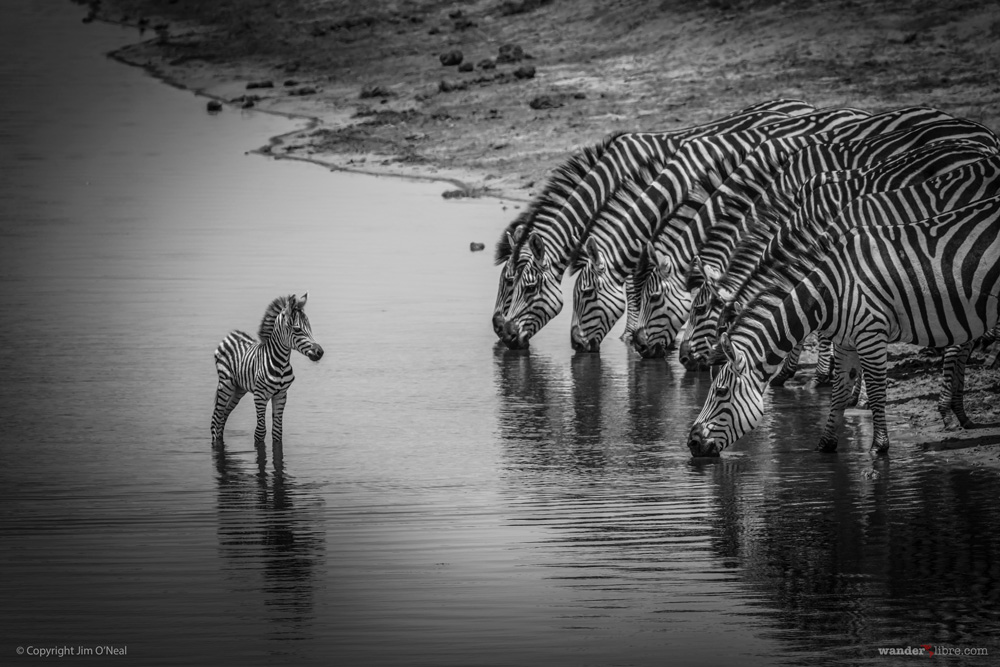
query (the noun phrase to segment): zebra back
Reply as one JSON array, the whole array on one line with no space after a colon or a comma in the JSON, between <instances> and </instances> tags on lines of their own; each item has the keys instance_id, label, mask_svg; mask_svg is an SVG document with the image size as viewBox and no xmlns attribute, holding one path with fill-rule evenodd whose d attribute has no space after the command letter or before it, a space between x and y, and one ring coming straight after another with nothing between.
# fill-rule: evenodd
<instances>
[{"instance_id":1,"label":"zebra back","mask_svg":"<svg viewBox=\"0 0 1000 667\"><path fill-rule=\"evenodd\" d=\"M775 139L764 142L754 150L740 166L711 196L698 213L701 225L712 229L699 252L702 261L721 270L725 269L727 258L746 229L746 215L753 207L764 205L773 193L771 186L792 155L811 145L862 142L894 132L916 128L936 122L956 120L953 116L928 107L909 107L862 118L816 134ZM804 180L816 172L802 172L797 176Z\"/></svg>"}]
</instances>

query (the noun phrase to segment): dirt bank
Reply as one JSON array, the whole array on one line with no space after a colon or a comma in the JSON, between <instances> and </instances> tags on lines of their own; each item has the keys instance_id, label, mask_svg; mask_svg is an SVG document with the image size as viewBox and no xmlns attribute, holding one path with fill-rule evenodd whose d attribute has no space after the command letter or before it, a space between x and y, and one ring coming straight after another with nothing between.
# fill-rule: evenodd
<instances>
[{"instance_id":1,"label":"dirt bank","mask_svg":"<svg viewBox=\"0 0 1000 667\"><path fill-rule=\"evenodd\" d=\"M453 180L462 193L528 201L552 169L576 149L617 130L662 130L699 123L767 98L801 98L816 106L849 106L876 112L909 105L928 105L1000 130L1000 6L990 0L960 1L754 0L484 0L441 2L433 0L278 0L102 0L90 13L97 18L135 26L140 42L118 52L117 57L228 104L314 117L318 124L269 148L274 154L319 161L339 168ZM920 442L940 443L959 436L972 445L948 444L950 458L982 452L981 461L996 466L1000 428L946 434L937 423L935 404L940 363L909 346L897 346L890 377L889 410L907 421ZM970 361L967 401L970 415L982 422L1000 422L1000 374L982 367L982 352Z\"/></svg>"}]
</instances>

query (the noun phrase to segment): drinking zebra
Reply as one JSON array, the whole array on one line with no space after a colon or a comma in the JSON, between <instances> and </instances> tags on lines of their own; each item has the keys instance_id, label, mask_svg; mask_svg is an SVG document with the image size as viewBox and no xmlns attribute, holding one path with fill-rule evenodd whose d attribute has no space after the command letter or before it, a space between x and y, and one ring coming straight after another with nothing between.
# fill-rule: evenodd
<instances>
[{"instance_id":1,"label":"drinking zebra","mask_svg":"<svg viewBox=\"0 0 1000 667\"><path fill-rule=\"evenodd\" d=\"M248 392L253 394L256 411L255 443L263 444L266 434L266 408L269 401L272 405L272 442L280 446L282 439L282 417L288 390L294 379L290 358L293 348L313 361L318 361L324 354L323 348L314 340L309 320L304 310L309 293L297 297L293 295L275 298L267 308L259 326L257 339L242 331L233 331L222 340L215 352L215 363L219 378L211 427L213 445L222 445L225 422L242 397Z\"/></svg>"},{"instance_id":2,"label":"drinking zebra","mask_svg":"<svg viewBox=\"0 0 1000 667\"><path fill-rule=\"evenodd\" d=\"M576 351L597 351L602 340L624 310L620 295L634 270L643 246L665 214L662 210L643 210L633 202L644 194L631 195L632 200L597 216L584 233L582 249L573 263L577 278L574 294L574 321L571 338ZM721 175L722 182L709 183L701 178L703 189L710 194L692 205L698 209L692 229L709 229L737 215L753 201L753 196L762 192L788 157L810 144L850 142L955 118L940 111L922 106L895 110L874 116L843 109L828 119L826 126L818 125L809 131L777 133L755 147L736 167ZM651 348L643 344L641 335L637 344L642 356L658 356L667 348L667 342ZM679 193L673 193L665 200L665 206L674 206L677 216L690 206L677 206ZM701 166L697 164L688 167L692 179L699 179ZM633 301L632 313L636 313L641 305L632 290L627 290ZM681 183L680 189L694 190L693 183ZM626 337L635 328L633 316L633 326L626 329ZM772 124L765 129L775 129L780 126ZM630 206L639 212L628 212Z\"/></svg>"},{"instance_id":3,"label":"drinking zebra","mask_svg":"<svg viewBox=\"0 0 1000 667\"><path fill-rule=\"evenodd\" d=\"M692 224L682 234L669 227L654 234L652 245L643 249L666 256L641 260L639 265L646 268L633 274L633 290L640 302L634 346L641 355L647 356L651 350L665 349L671 345L678 332L688 319L691 297L688 281L691 262L709 232ZM960 119L953 119L907 130L902 130L864 141L833 144L816 144L794 154L770 186L774 192L796 192L809 175L808 167L818 167L823 171L850 169L889 158L901 152L938 141L975 141L995 152L1000 146L1000 141L992 132L980 125ZM671 286L648 284L667 279L675 283ZM668 271L651 271L652 266L667 267Z\"/></svg>"},{"instance_id":4,"label":"drinking zebra","mask_svg":"<svg viewBox=\"0 0 1000 667\"><path fill-rule=\"evenodd\" d=\"M775 100L753 106L707 124L671 132L620 133L612 135L596 146L575 155L554 174L539 197L506 228L497 244L495 262L503 265L493 315L493 331L510 347L526 347L529 337L562 309L562 298L559 285L565 270L566 258L578 242L575 232L600 210L622 184L637 177L638 166L651 158L667 159L686 138L744 130L788 118L813 108L796 100ZM546 318L530 333L512 335L513 324L505 330L515 287L523 266L538 255L532 246L539 244L557 263L549 262L545 284L555 283L555 291L539 291L531 300L551 300L551 305L543 309ZM529 233L535 233L539 238L529 244Z\"/></svg>"},{"instance_id":5,"label":"drinking zebra","mask_svg":"<svg viewBox=\"0 0 1000 667\"><path fill-rule=\"evenodd\" d=\"M763 393L768 379L791 350L812 331L824 333L846 349L857 353L846 357L864 370L873 418L872 452L887 453L889 442L885 419L885 393L888 343L898 341L939 348L975 340L998 325L1000 305L1000 197L993 197L925 220L894 225L862 225L840 235L824 235L794 243L769 266L770 286L755 297L735 319L728 332L720 337L720 347L727 360L713 382L703 409L689 432L688 445L694 456L716 456L757 424L763 413ZM843 412L832 409L817 449L834 451ZM847 362L837 370L845 378L858 369Z\"/></svg>"},{"instance_id":6,"label":"drinking zebra","mask_svg":"<svg viewBox=\"0 0 1000 667\"><path fill-rule=\"evenodd\" d=\"M941 176L899 189L864 194L865 178L825 186L810 194L809 200L816 200L799 209L788 221L767 221L747 239L746 246L751 248L751 257L756 256L756 266L767 265L777 253L785 253L790 242L785 239L793 235L801 243L827 233L844 233L857 226L872 224L904 224L913 219L924 219L1000 194L1000 157L994 154L949 171ZM975 427L964 411L964 387L965 367L972 345L971 341L962 345L949 346L944 353L942 387L939 398L938 409L946 428L957 424L964 428ZM746 303L765 279L750 275L743 290L733 295L731 303ZM848 404L847 389L835 380L831 404L840 411ZM835 347L834 367L843 362L843 350ZM744 261L740 256L742 246L733 260L735 265L750 264L755 260ZM775 377L788 374L787 363ZM838 211L838 200L842 206L844 200L851 200ZM762 250L752 251L762 245Z\"/></svg>"},{"instance_id":7,"label":"drinking zebra","mask_svg":"<svg viewBox=\"0 0 1000 667\"><path fill-rule=\"evenodd\" d=\"M748 217L747 229L736 246L713 264L701 257L708 256L716 241L711 234L688 276L687 288L695 292L689 323L689 335L686 339L687 353L695 364L707 364L717 339L719 316L728 302L745 303L759 286L750 281L757 267L768 259L767 246L782 227L799 228L806 223L815 230L830 225L842 230L873 218L886 223L903 222L900 216L913 210L900 197L917 197L925 217L957 207L988 195L982 188L996 180L997 156L985 146L963 142L940 142L906 152L867 168L819 174L798 191L771 194L767 205ZM889 193L898 192L867 201L898 202L899 206L888 211L885 217L843 216L842 212L853 201L872 193ZM776 378L779 383L795 372L787 362ZM897 190L919 183L920 188L908 194ZM971 167L963 172L963 165Z\"/></svg>"},{"instance_id":8,"label":"drinking zebra","mask_svg":"<svg viewBox=\"0 0 1000 667\"><path fill-rule=\"evenodd\" d=\"M689 180L705 169L714 169L735 155L743 156L753 147L769 137L804 132L819 131L834 124L861 116L864 112L836 109L786 119L749 130L690 138L681 143L675 155L665 162L664 168L646 189L654 191L651 204L658 207L663 201L658 194L684 188ZM575 246L589 227L591 215L586 218L579 216L558 216L543 227L541 217L530 234L548 231L539 235L546 259L535 262L549 265L548 275L542 275L541 289L534 293L529 293L523 288L519 300L515 284L515 294L506 318L504 342L510 347L524 347L532 336L559 312L562 306L562 295L558 287L563 274L575 254ZM656 174L657 169L643 169L642 173ZM648 219L637 216L629 220L643 221ZM552 238L572 240L569 244L561 240L553 242ZM636 180L628 185L641 186ZM535 285L527 285L526 289L535 289ZM663 163L661 158L649 161Z\"/></svg>"}]
</instances>

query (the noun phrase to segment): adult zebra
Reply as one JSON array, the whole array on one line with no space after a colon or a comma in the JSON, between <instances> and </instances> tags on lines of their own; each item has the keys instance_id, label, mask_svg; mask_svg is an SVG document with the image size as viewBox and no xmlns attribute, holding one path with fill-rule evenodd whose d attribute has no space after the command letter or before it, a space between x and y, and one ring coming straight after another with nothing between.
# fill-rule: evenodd
<instances>
[{"instance_id":1,"label":"adult zebra","mask_svg":"<svg viewBox=\"0 0 1000 667\"><path fill-rule=\"evenodd\" d=\"M600 209L622 183L634 178L639 164L653 158L667 159L685 138L744 130L814 111L812 106L799 100L777 99L755 104L703 125L665 132L619 132L611 134L595 145L582 149L554 171L540 194L502 232L496 246L494 259L497 265L503 265L492 317L493 328L498 338L503 336L504 316L509 307L522 248L527 238L527 230L532 229L539 216L555 216L566 206L568 215L586 219Z\"/></svg>"},{"instance_id":2,"label":"adult zebra","mask_svg":"<svg viewBox=\"0 0 1000 667\"><path fill-rule=\"evenodd\" d=\"M937 347L971 342L998 325L1000 307L1000 197L993 197L922 221L895 225L863 225L837 236L825 235L795 243L769 269L771 286L756 297L735 319L728 333L720 337L720 347L727 360L715 378L706 401L688 436L688 446L694 456L716 456L757 424L763 413L763 396L767 379L796 345L813 331L824 333L846 348L855 350L866 379L873 418L872 452L886 454L889 446L884 407L888 343L897 341ZM835 449L843 413L832 408L818 448L827 451ZM846 363L837 370L843 379L856 370Z\"/></svg>"},{"instance_id":3,"label":"adult zebra","mask_svg":"<svg viewBox=\"0 0 1000 667\"><path fill-rule=\"evenodd\" d=\"M868 220L880 220L886 223L900 223L903 211L923 210L921 218L958 207L989 195L985 189L996 179L996 153L981 144L945 141L908 151L869 167L819 174L796 192L771 193L767 207L760 207L747 219L747 230L721 263L698 259L689 272L686 287L695 293L689 321L689 335L686 339L687 353L694 365L707 364L717 339L720 312L731 302L746 303L761 286L751 281L758 266L767 262L767 246L782 227L797 229L807 224L817 230L833 224L840 231ZM872 193L889 193L867 200L890 206L885 218L840 214L853 201ZM701 250L707 257L715 248L716 236L712 233ZM795 371L786 363L781 372L789 377ZM908 197L917 198L916 210L904 200ZM918 188L909 192L899 190L918 184Z\"/></svg>"},{"instance_id":4,"label":"adult zebra","mask_svg":"<svg viewBox=\"0 0 1000 667\"><path fill-rule=\"evenodd\" d=\"M655 256L640 259L639 267L633 275L633 289L640 302L637 327L633 341L634 347L642 356L649 356L651 350L668 348L688 318L692 296L687 288L688 271L698 247L691 239L696 238L699 244L707 237L705 232L694 238L689 231L683 236L671 227L653 234L651 249ZM853 169L865 164L872 164L907 150L938 141L959 140L978 142L994 151L1000 148L1000 141L988 128L959 118L871 138L867 141L812 145L794 154L771 186L775 192L796 192L808 175L809 166L824 171ZM644 247L643 252L650 252L650 247Z\"/></svg>"},{"instance_id":5,"label":"adult zebra","mask_svg":"<svg viewBox=\"0 0 1000 667\"><path fill-rule=\"evenodd\" d=\"M523 278L516 284L504 325L504 342L511 348L526 347L529 339L562 309L561 279L573 254L574 245L588 226L590 216L564 215L565 207L560 214L550 218L539 216L527 239L531 252L524 263L533 267L519 269ZM790 118L753 129L688 139L682 142L676 153L647 189L656 192L681 188L700 170L716 168L734 155L743 155L753 146L770 137L806 132L814 132L863 116L863 111L836 109ZM654 196L652 205L659 206L661 202ZM684 173L682 165L686 165L690 173Z\"/></svg>"},{"instance_id":6,"label":"adult zebra","mask_svg":"<svg viewBox=\"0 0 1000 667\"><path fill-rule=\"evenodd\" d=\"M751 274L727 305L730 312L739 311L732 305L748 302L754 294L767 286L766 267L761 277L754 272L786 254L792 237L799 243L827 234L840 234L860 225L883 224L906 224L909 220L929 218L989 197L1000 195L1000 156L993 154L952 170L937 177L894 190L866 192L864 178L828 185L818 189L807 199L816 200L799 209L789 220L764 220L759 229L750 235L733 260L733 266L752 265ZM972 341L961 345L948 346L945 351L938 409L946 428L957 424L964 428L974 428L975 424L967 417L963 406L965 365L972 347ZM841 384L836 376L832 396L833 409L842 410L848 405L848 387ZM833 368L844 363L842 350L836 347ZM796 355L797 348L790 353L777 377L788 373L786 361ZM749 248L748 258L744 259L740 253ZM720 318L718 325L726 326L725 318ZM837 208L845 199L849 202L842 208Z\"/></svg>"},{"instance_id":7,"label":"adult zebra","mask_svg":"<svg viewBox=\"0 0 1000 667\"><path fill-rule=\"evenodd\" d=\"M528 231L536 231L543 237L543 245L567 254L577 242L572 230L584 224L599 211L623 183L635 178L639 164L651 159L668 159L685 139L746 130L800 115L812 110L811 106L796 100L774 100L753 106L704 125L669 132L621 133L611 135L599 144L574 156L554 174L543 191L526 210L507 226L497 243L495 258L497 264L503 264L492 320L495 333L503 340L505 319L522 266L530 257L522 249L531 247L528 243ZM509 346L518 347L518 341L504 340Z\"/></svg>"},{"instance_id":8,"label":"adult zebra","mask_svg":"<svg viewBox=\"0 0 1000 667\"><path fill-rule=\"evenodd\" d=\"M258 340L243 331L233 331L222 340L214 353L218 379L211 429L213 445L222 445L224 429L229 416L242 397L248 392L253 394L257 420L255 432L255 443L262 444L266 435L266 408L269 401L272 405L272 441L276 446L282 443L282 418L288 390L294 379L290 359L292 348L317 362L324 354L323 348L314 340L310 322L304 311L308 294L275 298L266 309L258 330Z\"/></svg>"},{"instance_id":9,"label":"adult zebra","mask_svg":"<svg viewBox=\"0 0 1000 667\"><path fill-rule=\"evenodd\" d=\"M632 202L626 202L623 206L613 207L594 219L584 232L581 250L573 260L572 269L578 275L574 291L574 314L571 340L576 351L598 351L603 339L625 309L621 294L636 266L642 248L659 219L636 220L629 212ZM791 155L810 145L861 141L870 137L956 119L943 112L925 107L911 107L836 123L826 129L772 137L758 144L735 169L723 174L721 183L707 183L702 179L703 190L713 191L698 211L692 229L710 229L736 217L750 205L755 195L765 192L774 175ZM632 290L627 290L632 297L633 324L640 304ZM654 347L654 356L662 353L666 345ZM700 178L696 166L691 178ZM654 211L654 215L664 216L663 211ZM676 195L667 205L678 202ZM677 211L686 211L687 207L678 207ZM627 326L625 338L632 332ZM683 185L689 190L692 184Z\"/></svg>"}]
</instances>

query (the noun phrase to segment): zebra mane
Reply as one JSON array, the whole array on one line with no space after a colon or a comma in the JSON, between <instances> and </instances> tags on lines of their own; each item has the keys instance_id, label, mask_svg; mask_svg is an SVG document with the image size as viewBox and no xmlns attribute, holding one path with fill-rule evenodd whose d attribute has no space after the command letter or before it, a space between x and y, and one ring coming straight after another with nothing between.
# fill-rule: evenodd
<instances>
[{"instance_id":1,"label":"zebra mane","mask_svg":"<svg viewBox=\"0 0 1000 667\"><path fill-rule=\"evenodd\" d=\"M642 196L649 185L663 170L665 166L664 160L657 156L647 155L642 158L629 178L623 181L601 210L591 216L570 255L569 264L575 272L584 267L581 258L585 244L596 228L604 223L616 226L625 220L631 214L635 200Z\"/></svg>"},{"instance_id":2,"label":"zebra mane","mask_svg":"<svg viewBox=\"0 0 1000 667\"><path fill-rule=\"evenodd\" d=\"M717 219L708 232L704 242L699 249L699 255L725 255L731 241L735 238L736 224L729 216ZM778 183L784 174L784 166L788 164L790 158L779 151L755 151L752 157L759 166L759 173L772 174L770 191L783 193L773 186ZM748 226L753 226L754 222L748 214L755 200L761 202L760 198L748 196L748 189L741 187L734 187L725 197L740 204L743 210L747 211ZM689 291L701 287L704 281L703 276L696 266L692 264L686 276L686 287ZM735 246L739 247L742 237L736 240ZM732 257L733 248L728 254ZM731 204L726 208L733 208Z\"/></svg>"},{"instance_id":3,"label":"zebra mane","mask_svg":"<svg viewBox=\"0 0 1000 667\"><path fill-rule=\"evenodd\" d=\"M262 342L270 338L274 328L275 321L278 316L287 305L290 299L294 299L294 294L287 296L280 296L274 299L266 309L261 321L258 331L258 336Z\"/></svg>"},{"instance_id":4,"label":"zebra mane","mask_svg":"<svg viewBox=\"0 0 1000 667\"><path fill-rule=\"evenodd\" d=\"M703 172L691 183L686 194L680 201L676 202L670 212L662 216L652 231L650 239L651 243L659 239L664 231L674 218L682 215L681 211L692 216L711 198L711 193L721 181L719 174L714 170L709 169ZM640 252L636 267L633 273L633 285L637 292L641 290L653 268L653 261L648 252L647 247L643 246Z\"/></svg>"},{"instance_id":5,"label":"zebra mane","mask_svg":"<svg viewBox=\"0 0 1000 667\"><path fill-rule=\"evenodd\" d=\"M804 228L783 228L780 232L780 243L771 243L771 253L760 261L756 272L751 280L759 289L744 308L735 318L731 327L738 327L746 323L761 323L768 319L771 308L778 304L824 259L843 236L827 234L810 226Z\"/></svg>"},{"instance_id":6,"label":"zebra mane","mask_svg":"<svg viewBox=\"0 0 1000 667\"><path fill-rule=\"evenodd\" d=\"M747 230L733 249L728 265L718 284L720 289L744 296L749 280L740 281L740 276L752 278L767 260L767 250L773 240L785 226L795 213L795 196L791 193L783 191L778 193L765 205L757 209L747 220Z\"/></svg>"},{"instance_id":7,"label":"zebra mane","mask_svg":"<svg viewBox=\"0 0 1000 667\"><path fill-rule=\"evenodd\" d=\"M627 132L619 131L610 134L596 144L585 147L574 154L565 162L553 170L541 192L503 231L495 247L494 260L496 265L504 263L513 253L519 249L528 235L524 233L516 243L517 247L511 247L508 238L508 233L512 235L519 226L524 225L526 231L531 231L540 213L556 211L561 208L579 185L599 162L611 144Z\"/></svg>"}]
</instances>

